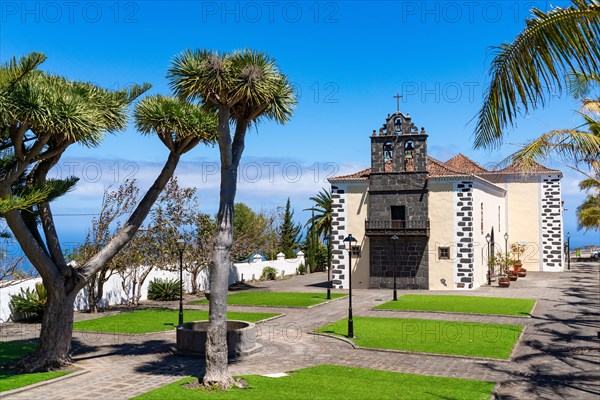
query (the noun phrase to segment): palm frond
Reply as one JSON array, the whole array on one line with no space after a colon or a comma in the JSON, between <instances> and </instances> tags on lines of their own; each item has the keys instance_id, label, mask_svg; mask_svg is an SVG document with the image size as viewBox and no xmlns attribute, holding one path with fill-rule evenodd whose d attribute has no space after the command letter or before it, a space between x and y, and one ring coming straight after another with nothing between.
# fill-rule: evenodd
<instances>
[{"instance_id":1,"label":"palm frond","mask_svg":"<svg viewBox=\"0 0 600 400\"><path fill-rule=\"evenodd\" d=\"M134 118L136 122L136 128L143 134L148 134L153 133L163 137L170 136L173 142L183 138L191 137L195 137L199 138L206 143L211 143L216 140L217 124L217 119L215 113L206 110L199 106L177 98L155 95L146 97L137 104L134 111Z\"/></svg>"},{"instance_id":2,"label":"palm frond","mask_svg":"<svg viewBox=\"0 0 600 400\"><path fill-rule=\"evenodd\" d=\"M576 215L578 220L578 229L586 231L591 229L596 230L600 230L600 196L594 195L588 195L585 201L581 205L577 207Z\"/></svg>"},{"instance_id":3,"label":"palm frond","mask_svg":"<svg viewBox=\"0 0 600 400\"><path fill-rule=\"evenodd\" d=\"M212 51L196 49L198 50L185 50L173 60L171 67L168 71L167 76L171 88L176 95L182 98L190 100L200 100L204 102L210 101L214 103L223 104L227 104L227 94L230 92L233 80L231 73L231 61L228 55Z\"/></svg>"},{"instance_id":4,"label":"palm frond","mask_svg":"<svg viewBox=\"0 0 600 400\"><path fill-rule=\"evenodd\" d=\"M583 191L587 191L593 188L596 192L600 193L600 177L595 178L597 179L589 178L585 179L581 181L580 182L578 186Z\"/></svg>"},{"instance_id":5,"label":"palm frond","mask_svg":"<svg viewBox=\"0 0 600 400\"><path fill-rule=\"evenodd\" d=\"M319 235L329 235L331 232L332 214L331 216L332 206L332 198L330 192L323 188L317 195L309 198L309 199L316 204L312 207L304 210L305 211L310 211L314 214L307 222L305 226L312 226Z\"/></svg>"},{"instance_id":6,"label":"palm frond","mask_svg":"<svg viewBox=\"0 0 600 400\"><path fill-rule=\"evenodd\" d=\"M491 81L484 95L484 103L477 116L474 144L475 148L494 148L502 144L504 128L513 125L516 116L546 104L552 88L560 92L565 74L571 72L598 73L600 69L600 2L596 0L573 0L573 6L566 8L557 7L547 12L532 9L533 18L526 21L526 27L517 37L514 42L499 46L491 67Z\"/></svg>"},{"instance_id":7,"label":"palm frond","mask_svg":"<svg viewBox=\"0 0 600 400\"><path fill-rule=\"evenodd\" d=\"M537 162L556 157L560 160L570 163L584 163L588 164L592 158L596 158L600 151L600 136L591 133L575 130L565 129L563 130L554 130L546 133L521 147L521 149L507 157L501 164L514 163L519 165L526 171L534 168Z\"/></svg>"}]
</instances>

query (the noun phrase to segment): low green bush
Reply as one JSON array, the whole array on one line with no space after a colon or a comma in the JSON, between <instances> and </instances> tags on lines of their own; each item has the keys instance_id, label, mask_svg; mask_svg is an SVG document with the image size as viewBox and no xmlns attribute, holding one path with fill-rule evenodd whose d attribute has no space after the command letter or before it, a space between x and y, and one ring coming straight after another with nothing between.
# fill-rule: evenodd
<instances>
[{"instance_id":1,"label":"low green bush","mask_svg":"<svg viewBox=\"0 0 600 400\"><path fill-rule=\"evenodd\" d=\"M42 282L40 282L35 284L35 289L26 288L26 289L21 288L20 293L11 296L9 307L14 320L26 319L31 320L41 320L47 306L47 292Z\"/></svg>"},{"instance_id":2,"label":"low green bush","mask_svg":"<svg viewBox=\"0 0 600 400\"><path fill-rule=\"evenodd\" d=\"M150 282L148 288L148 299L151 300L162 301L166 301L175 300L179 298L180 285L180 281L176 279L164 279L156 278Z\"/></svg>"},{"instance_id":3,"label":"low green bush","mask_svg":"<svg viewBox=\"0 0 600 400\"><path fill-rule=\"evenodd\" d=\"M275 280L277 276L277 271L274 267L270 267L268 266L263 268L261 276L261 280Z\"/></svg>"},{"instance_id":4,"label":"low green bush","mask_svg":"<svg viewBox=\"0 0 600 400\"><path fill-rule=\"evenodd\" d=\"M300 263L300 264L297 269L298 273L301 274L305 274L307 271L307 269L304 263Z\"/></svg>"}]
</instances>

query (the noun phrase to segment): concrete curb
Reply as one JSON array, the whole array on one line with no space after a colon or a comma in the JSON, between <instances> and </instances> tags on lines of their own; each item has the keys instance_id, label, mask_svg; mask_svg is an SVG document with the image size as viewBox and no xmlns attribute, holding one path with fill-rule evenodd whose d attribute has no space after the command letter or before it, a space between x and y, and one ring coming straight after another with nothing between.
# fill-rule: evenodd
<instances>
[{"instance_id":1,"label":"concrete curb","mask_svg":"<svg viewBox=\"0 0 600 400\"><path fill-rule=\"evenodd\" d=\"M263 308L277 308L300 309L310 309L321 306L343 299L347 299L348 295L345 295L338 298L334 299L327 300L321 303L309 306L285 306L263 305L256 305L232 304L228 304L228 307L233 307L252 308L256 307ZM208 305L208 303L197 304L187 303L187 305L198 306Z\"/></svg>"},{"instance_id":2,"label":"concrete curb","mask_svg":"<svg viewBox=\"0 0 600 400\"><path fill-rule=\"evenodd\" d=\"M118 335L135 337L138 336L157 335L164 334L175 333L177 327L172 328L174 329L168 330L159 331L140 333L131 333L109 332L92 331L80 330L73 330L74 333L90 334L109 335ZM280 318L286 315L282 313L278 315L261 320L253 323L255 324L259 324L271 321L275 319Z\"/></svg>"},{"instance_id":3,"label":"concrete curb","mask_svg":"<svg viewBox=\"0 0 600 400\"><path fill-rule=\"evenodd\" d=\"M490 317L513 318L521 319L525 321L532 318L532 314L525 316L498 314L469 313L463 312L438 311L422 310L407 310L385 309L379 309L371 308L371 311L382 312L387 312L410 313L429 313L433 314L454 315L478 316L483 317L489 316ZM533 313L533 307L532 310Z\"/></svg>"},{"instance_id":4,"label":"concrete curb","mask_svg":"<svg viewBox=\"0 0 600 400\"><path fill-rule=\"evenodd\" d=\"M55 383L89 373L92 371L87 370L77 367L79 369L69 374L55 378L39 382L26 386L2 392L0 392L0 398L3 398L30 390L39 387Z\"/></svg>"},{"instance_id":5,"label":"concrete curb","mask_svg":"<svg viewBox=\"0 0 600 400\"><path fill-rule=\"evenodd\" d=\"M307 332L313 335L330 337L347 343L355 349L378 352L391 353L395 353L430 356L454 358L469 360L476 360L508 363L512 362L512 351L509 359L505 359L471 356L467 356L450 354L434 353L412 351L392 349L387 349L367 347L363 347L356 344L354 342L347 338L330 334L318 332ZM514 350L519 342L517 341L513 349Z\"/></svg>"}]
</instances>

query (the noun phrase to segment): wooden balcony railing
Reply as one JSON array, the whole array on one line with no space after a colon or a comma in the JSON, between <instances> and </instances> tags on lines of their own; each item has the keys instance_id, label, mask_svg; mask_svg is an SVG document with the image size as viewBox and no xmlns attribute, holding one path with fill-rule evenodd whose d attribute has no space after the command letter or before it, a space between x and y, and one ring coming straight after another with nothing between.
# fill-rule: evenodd
<instances>
[{"instance_id":1,"label":"wooden balcony railing","mask_svg":"<svg viewBox=\"0 0 600 400\"><path fill-rule=\"evenodd\" d=\"M424 219L422 220L394 220L390 221L368 220L365 221L365 227L366 235L371 236L385 236L389 235L408 236L425 236L429 237L430 224L428 219Z\"/></svg>"}]
</instances>

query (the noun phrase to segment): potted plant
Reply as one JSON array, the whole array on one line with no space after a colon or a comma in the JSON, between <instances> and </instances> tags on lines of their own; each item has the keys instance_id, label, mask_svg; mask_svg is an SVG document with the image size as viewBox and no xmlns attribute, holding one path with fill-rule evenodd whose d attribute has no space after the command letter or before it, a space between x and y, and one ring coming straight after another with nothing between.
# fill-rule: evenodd
<instances>
[{"instance_id":1,"label":"potted plant","mask_svg":"<svg viewBox=\"0 0 600 400\"><path fill-rule=\"evenodd\" d=\"M525 245L517 242L511 244L510 248L516 259L516 260L513 261L513 269L518 272L522 267L522 262L520 259L521 255L522 256L526 249Z\"/></svg>"},{"instance_id":2,"label":"potted plant","mask_svg":"<svg viewBox=\"0 0 600 400\"><path fill-rule=\"evenodd\" d=\"M510 279L508 275L510 266L512 262L512 260L508 254L497 253L499 255L491 257L490 262L493 267L498 271L498 285L501 287L510 287Z\"/></svg>"},{"instance_id":3,"label":"potted plant","mask_svg":"<svg viewBox=\"0 0 600 400\"><path fill-rule=\"evenodd\" d=\"M509 287L510 285L510 280L507 276L503 276L499 278L498 283L500 287Z\"/></svg>"}]
</instances>

